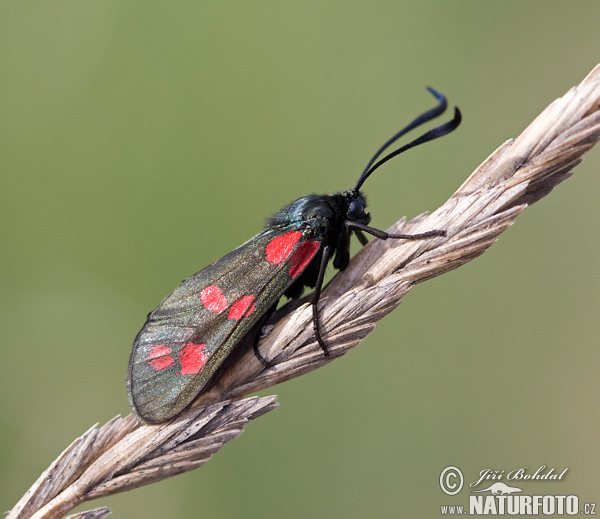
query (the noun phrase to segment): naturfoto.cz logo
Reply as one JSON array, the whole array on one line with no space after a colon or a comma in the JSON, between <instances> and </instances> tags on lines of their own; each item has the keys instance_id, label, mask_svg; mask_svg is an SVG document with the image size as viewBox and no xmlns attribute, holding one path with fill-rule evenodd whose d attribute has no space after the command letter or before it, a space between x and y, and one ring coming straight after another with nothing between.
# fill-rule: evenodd
<instances>
[{"instance_id":1,"label":"naturfoto.cz logo","mask_svg":"<svg viewBox=\"0 0 600 519\"><path fill-rule=\"evenodd\" d=\"M581 507L578 495L528 495L522 487L524 482L558 482L564 479L569 469L565 468L560 470L543 465L533 471L523 467L508 471L491 469L482 469L474 481L467 486L470 490L468 506L460 505L441 505L441 515L559 515L595 515L595 503L585 503ZM464 486L464 477L462 471L454 466L448 466L440 473L439 483L442 491L449 496L457 495Z\"/></svg>"}]
</instances>

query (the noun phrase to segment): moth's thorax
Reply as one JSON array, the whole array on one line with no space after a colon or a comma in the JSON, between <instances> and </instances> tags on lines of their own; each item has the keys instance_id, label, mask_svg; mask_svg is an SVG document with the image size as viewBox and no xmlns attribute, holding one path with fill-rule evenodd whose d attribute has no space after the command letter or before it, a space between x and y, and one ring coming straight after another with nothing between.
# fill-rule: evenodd
<instances>
[{"instance_id":1,"label":"moth's thorax","mask_svg":"<svg viewBox=\"0 0 600 519\"><path fill-rule=\"evenodd\" d=\"M267 222L267 228L288 226L292 224L307 225L316 231L329 232L336 234L341 231L344 221L348 220L368 224L371 217L365 212L366 202L364 195L357 191L346 191L346 192L329 195L309 195L298 199L274 214Z\"/></svg>"}]
</instances>

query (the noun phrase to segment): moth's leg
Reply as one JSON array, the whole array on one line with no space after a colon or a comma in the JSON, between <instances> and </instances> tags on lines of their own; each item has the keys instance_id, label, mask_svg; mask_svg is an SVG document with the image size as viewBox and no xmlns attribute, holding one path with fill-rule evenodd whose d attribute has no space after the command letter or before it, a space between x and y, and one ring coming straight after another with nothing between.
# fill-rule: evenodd
<instances>
[{"instance_id":1,"label":"moth's leg","mask_svg":"<svg viewBox=\"0 0 600 519\"><path fill-rule=\"evenodd\" d=\"M380 239L386 240L390 238L397 239L420 239L435 236L445 236L446 232L443 230L434 230L423 233L410 235L404 234L393 234L365 225L356 222L346 221L345 224L348 228L354 230L358 235L358 231L366 232Z\"/></svg>"},{"instance_id":2,"label":"moth's leg","mask_svg":"<svg viewBox=\"0 0 600 519\"><path fill-rule=\"evenodd\" d=\"M325 246L323 250L318 276L314 291L311 300L313 315L313 325L315 336L326 357L330 355L327 347L321 336L320 329L318 309L318 304L323 283L325 271L330 258L331 250L330 246Z\"/></svg>"},{"instance_id":3,"label":"moth's leg","mask_svg":"<svg viewBox=\"0 0 600 519\"><path fill-rule=\"evenodd\" d=\"M343 226L337 240L337 244L335 248L337 252L334 258L333 263L334 268L338 270L344 270L350 262L350 240L353 231L346 226Z\"/></svg>"},{"instance_id":4,"label":"moth's leg","mask_svg":"<svg viewBox=\"0 0 600 519\"><path fill-rule=\"evenodd\" d=\"M261 338L263 337L261 333L263 328L270 318L272 317L276 310L278 302L269 308L265 314L261 317L253 343L253 347L254 353L257 359L262 363L265 368L270 368L273 364L265 359L260 352L258 346Z\"/></svg>"},{"instance_id":5,"label":"moth's leg","mask_svg":"<svg viewBox=\"0 0 600 519\"><path fill-rule=\"evenodd\" d=\"M368 239L362 231L358 229L354 229L353 231L356 235L358 239L362 246L365 246L368 242L369 241Z\"/></svg>"}]
</instances>

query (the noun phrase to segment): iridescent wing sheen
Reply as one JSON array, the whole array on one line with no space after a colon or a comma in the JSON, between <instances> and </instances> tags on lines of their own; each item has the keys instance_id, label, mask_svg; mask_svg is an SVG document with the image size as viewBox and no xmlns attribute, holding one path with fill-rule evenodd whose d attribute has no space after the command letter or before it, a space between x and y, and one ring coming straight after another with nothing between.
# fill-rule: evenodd
<instances>
[{"instance_id":1,"label":"iridescent wing sheen","mask_svg":"<svg viewBox=\"0 0 600 519\"><path fill-rule=\"evenodd\" d=\"M162 422L174 416L188 405L207 385L213 374L241 339L268 309L272 307L305 269L320 249L321 243L313 237L308 227L296 224L282 228L265 230L238 248L187 279L174 291L149 315L146 323L135 339L129 363L128 386L130 403L140 418L149 423Z\"/></svg>"}]
</instances>

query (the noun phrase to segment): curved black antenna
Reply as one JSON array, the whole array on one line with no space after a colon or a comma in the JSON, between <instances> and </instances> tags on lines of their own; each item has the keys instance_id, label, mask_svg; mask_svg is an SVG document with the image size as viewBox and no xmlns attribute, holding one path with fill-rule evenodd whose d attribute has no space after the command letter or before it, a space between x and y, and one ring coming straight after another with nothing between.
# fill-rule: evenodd
<instances>
[{"instance_id":1,"label":"curved black antenna","mask_svg":"<svg viewBox=\"0 0 600 519\"><path fill-rule=\"evenodd\" d=\"M366 173L371 167L377 158L392 144L401 137L413 129L423 124L428 121L437 117L443 113L447 107L447 101L445 96L431 87L426 87L429 92L439 101L438 105L422 114L415 119L408 125L401 130L384 143L367 164L360 177L355 189L358 189L364 182Z\"/></svg>"},{"instance_id":2,"label":"curved black antenna","mask_svg":"<svg viewBox=\"0 0 600 519\"><path fill-rule=\"evenodd\" d=\"M454 117L451 121L430 130L416 139L389 154L375 164L361 176L361 178L354 189L358 190L371 173L381 166L384 163L407 150L416 146L443 136L455 130L460 124L462 117L459 109L455 107Z\"/></svg>"}]
</instances>

